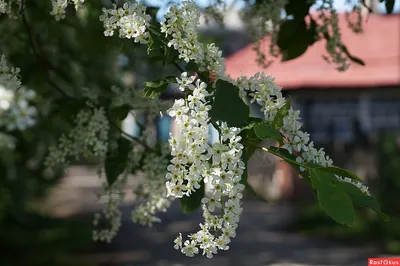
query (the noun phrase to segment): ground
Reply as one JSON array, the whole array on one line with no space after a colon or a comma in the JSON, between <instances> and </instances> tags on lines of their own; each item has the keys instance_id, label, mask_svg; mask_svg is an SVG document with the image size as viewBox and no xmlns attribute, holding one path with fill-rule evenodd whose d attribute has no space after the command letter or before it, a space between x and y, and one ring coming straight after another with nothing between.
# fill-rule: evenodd
<instances>
[{"instance_id":1,"label":"ground","mask_svg":"<svg viewBox=\"0 0 400 266\"><path fill-rule=\"evenodd\" d=\"M292 223L296 214L293 205L285 204L268 204L253 200L245 200L244 205L244 210L237 233L230 246L230 250L222 252L212 259L200 256L193 258L188 258L179 252L173 249L173 240L179 232L183 234L197 231L201 217L200 213L185 215L180 212L178 203L174 204L170 211L161 215L162 223L150 228L143 227L132 223L129 218L130 211L134 206L134 198L130 198L122 208L124 214L123 225L118 235L111 244L100 244L90 253L77 256L77 260L89 263L94 266L199 266L203 265L212 266L300 266L312 265L363 266L367 265L367 258L379 256L374 248L367 246L350 247L327 240L317 239L286 232L284 231L288 224ZM55 191L52 196L52 204L46 207L55 211L56 216L74 216L83 219L91 219L93 212L99 207L96 203L94 193L98 184L98 179L85 169L75 168L70 170L69 175Z\"/></svg>"}]
</instances>

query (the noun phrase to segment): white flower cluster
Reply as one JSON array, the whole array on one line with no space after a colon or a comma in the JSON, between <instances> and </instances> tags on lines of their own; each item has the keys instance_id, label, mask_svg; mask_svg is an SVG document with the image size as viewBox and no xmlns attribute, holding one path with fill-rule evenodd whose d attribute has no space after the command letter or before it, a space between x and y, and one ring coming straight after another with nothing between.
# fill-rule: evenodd
<instances>
[{"instance_id":1,"label":"white flower cluster","mask_svg":"<svg viewBox=\"0 0 400 266\"><path fill-rule=\"evenodd\" d=\"M6 59L4 55L0 55L0 127L5 127L9 131L18 130L22 131L36 124L35 117L38 110L34 107L28 103L36 97L34 91L27 89L21 86L21 82L19 76L20 68L8 67Z\"/></svg>"},{"instance_id":2,"label":"white flower cluster","mask_svg":"<svg viewBox=\"0 0 400 266\"><path fill-rule=\"evenodd\" d=\"M85 0L52 0L52 11L49 13L54 16L57 21L61 21L60 20L65 18L66 10L66 9L68 6L68 4L73 4L75 8L75 10L77 10L81 7Z\"/></svg>"},{"instance_id":3,"label":"white flower cluster","mask_svg":"<svg viewBox=\"0 0 400 266\"><path fill-rule=\"evenodd\" d=\"M168 44L169 47L173 46L179 53L179 57L188 63L191 59L198 64L201 69L199 70L208 70L214 72L219 76L223 75L225 71L225 66L222 57L222 52L213 44L204 44L199 41L197 30L197 27L199 23L200 13L196 5L192 0L182 1L182 7L172 6L165 16L165 21L161 22L161 32L172 37Z\"/></svg>"},{"instance_id":4,"label":"white flower cluster","mask_svg":"<svg viewBox=\"0 0 400 266\"><path fill-rule=\"evenodd\" d=\"M152 227L153 223L162 221L155 214L159 212L166 212L171 204L171 199L167 195L167 190L165 184L166 169L169 162L167 156L171 153L167 146L161 148L162 155L147 151L144 155L144 163L142 167L142 171L145 178L144 182L137 187L134 192L139 203L132 212L131 217L133 222Z\"/></svg>"},{"instance_id":5,"label":"white flower cluster","mask_svg":"<svg viewBox=\"0 0 400 266\"><path fill-rule=\"evenodd\" d=\"M11 12L11 7L12 1L0 0L0 15L3 14L10 14Z\"/></svg>"},{"instance_id":6,"label":"white flower cluster","mask_svg":"<svg viewBox=\"0 0 400 266\"><path fill-rule=\"evenodd\" d=\"M50 153L45 162L46 165L49 170L55 169L68 163L69 158L73 157L77 159L82 156L88 159L104 159L107 151L109 124L104 108L91 109L87 108L80 111L77 115L75 119L76 126L70 131L68 135L64 135L60 138L58 146L49 148Z\"/></svg>"},{"instance_id":7,"label":"white flower cluster","mask_svg":"<svg viewBox=\"0 0 400 266\"><path fill-rule=\"evenodd\" d=\"M286 149L291 153L295 152L301 155L296 158L297 162L306 164L311 163L317 164L325 167L328 166L332 166L333 162L325 153L324 149L322 148L318 150L314 147L314 143L310 139L309 133L301 131L302 124L300 121L300 111L296 111L290 108L287 114L283 119L283 125L280 131L285 137L285 142L282 147ZM266 121L272 121L280 108L284 106L286 102L281 92L281 88L276 85L273 77L267 76L263 73L256 73L253 77L249 78L242 76L238 78L236 82L243 98L246 94L251 98L251 102L257 102L261 107ZM349 178L345 178L338 176L336 176L338 180L350 183L358 187L364 193L369 193L367 187L362 183Z\"/></svg>"},{"instance_id":8,"label":"white flower cluster","mask_svg":"<svg viewBox=\"0 0 400 266\"><path fill-rule=\"evenodd\" d=\"M239 128L229 127L223 122L219 124L221 131L221 141L212 145L208 144L208 127L209 119L208 112L211 108L207 98L213 95L207 91L207 85L199 80L194 81L195 77L183 73L177 81L181 90L191 92L187 99L176 100L173 106L168 112L171 117L175 117L176 123L181 127L176 137L171 136L170 140L172 160L168 167L167 184L168 195L177 198L188 196L201 187L200 182L207 183L210 187L211 194L202 199L203 215L205 219L204 224L200 224L201 230L189 236L189 240L183 242L181 234L175 241L175 247L188 256L193 256L198 253L199 248L203 250L203 254L210 258L217 253L218 249L227 250L230 238L234 236L242 210L240 201L244 187L240 182L245 167L245 163L241 160L243 147L241 140Z\"/></svg>"},{"instance_id":9,"label":"white flower cluster","mask_svg":"<svg viewBox=\"0 0 400 266\"><path fill-rule=\"evenodd\" d=\"M103 13L100 17L100 21L104 22L104 29L105 27L104 36L113 36L115 31L115 30L119 29L119 38L125 38L132 39L136 42L146 44L148 40L149 36L147 29L151 20L151 16L146 13L146 7L141 3L126 2L128 3L124 3L123 8L118 8L114 3L112 9L102 8Z\"/></svg>"}]
</instances>

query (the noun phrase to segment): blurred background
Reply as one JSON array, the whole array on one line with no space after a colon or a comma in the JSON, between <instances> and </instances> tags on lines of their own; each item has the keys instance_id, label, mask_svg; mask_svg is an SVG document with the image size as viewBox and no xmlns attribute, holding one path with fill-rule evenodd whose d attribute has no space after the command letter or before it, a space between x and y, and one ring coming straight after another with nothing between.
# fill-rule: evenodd
<instances>
[{"instance_id":1,"label":"blurred background","mask_svg":"<svg viewBox=\"0 0 400 266\"><path fill-rule=\"evenodd\" d=\"M122 227L118 235L110 245L92 242L92 221L94 212L101 210L96 195L100 185L95 166L85 163L75 164L55 180L48 180L37 171L30 170L29 163L21 157L20 164L7 165L9 154L2 154L1 175L14 176L14 180L0 177L0 266L28 265L35 266L90 266L139 266L224 265L228 266L289 265L367 265L367 258L383 256L400 256L400 14L400 1L396 1L395 14L385 15L380 1L370 1L375 14L365 15L363 33L355 34L348 28L345 16L346 6L344 1L334 1L339 13L339 23L344 42L352 53L365 62L366 66L352 65L346 72L339 72L322 59L325 47L323 42L317 42L300 57L287 62L276 61L266 69L258 65L249 34L239 16L243 3L233 1L225 20L225 27L221 28L217 23L206 23L204 17L200 26L201 36L205 42L216 42L226 58L227 73L234 78L242 75L250 76L261 71L273 76L285 95L291 97L294 108L301 110L304 127L318 147L324 147L336 165L353 171L366 182L391 220L383 223L374 213L362 209L358 210L355 224L351 228L339 225L327 216L316 202L307 186L288 165L265 153L256 153L250 161L249 182L269 203L262 202L245 194L244 211L236 237L231 244L230 250L219 254L211 260L201 257L190 259L173 249L173 240L179 232L188 233L196 229L201 218L199 211L189 215L182 214L178 202L174 203L170 211L161 215L162 222L151 228L144 228L131 222L129 213L135 204L135 197L129 193L135 185L134 177L126 188L127 198L121 209L124 215ZM49 7L38 3L30 12L31 28L42 52L67 70L73 82L59 77L57 81L67 90L74 85L96 86L111 85L117 75L127 85L138 86L155 77L157 73L169 73L161 66L147 65L141 61L146 51L137 47L133 52L124 41L102 38L102 26L98 20L99 11L91 11L76 18L68 18L64 22L48 24L49 17L36 15L38 10ZM32 87L40 87L47 94L43 76L37 75L37 63L29 53L26 33L13 22L0 25L4 39L0 41L0 47L6 51L12 63L21 67L24 81ZM51 141L45 131L35 131L45 142L37 141L35 136L23 137L23 145L19 147L20 154L43 153ZM176 130L175 122L165 115L156 121L146 121L154 127L158 140L167 141L169 133ZM128 116L123 125L125 131L136 136L142 134L135 116ZM61 132L69 126L49 119L51 124ZM170 88L164 99L176 98L175 88ZM119 67L111 70L109 63L117 58ZM217 139L216 131L210 128L210 141ZM252 114L259 117L258 106L252 106ZM98 39L84 35L91 30ZM198 1L199 5L208 5L207 1ZM52 136L53 143L59 136Z\"/></svg>"}]
</instances>

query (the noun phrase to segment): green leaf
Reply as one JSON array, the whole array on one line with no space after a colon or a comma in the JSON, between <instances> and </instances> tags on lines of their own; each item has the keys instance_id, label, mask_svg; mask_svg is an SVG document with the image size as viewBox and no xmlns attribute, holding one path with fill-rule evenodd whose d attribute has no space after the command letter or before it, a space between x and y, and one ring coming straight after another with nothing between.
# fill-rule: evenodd
<instances>
[{"instance_id":1,"label":"green leaf","mask_svg":"<svg viewBox=\"0 0 400 266\"><path fill-rule=\"evenodd\" d=\"M153 81L145 82L144 85L145 87L144 92L144 96L150 98L154 99L160 96L167 88L170 82L171 83L175 83L176 81L176 77L172 76L166 76L168 77L163 77L155 80Z\"/></svg>"},{"instance_id":2,"label":"green leaf","mask_svg":"<svg viewBox=\"0 0 400 266\"><path fill-rule=\"evenodd\" d=\"M109 187L115 182L120 174L122 174L125 169L129 154L131 152L132 148L131 142L127 138L121 137L117 140L118 146L115 151L109 151L106 157L105 162L105 172Z\"/></svg>"},{"instance_id":3,"label":"green leaf","mask_svg":"<svg viewBox=\"0 0 400 266\"><path fill-rule=\"evenodd\" d=\"M259 139L262 140L272 139L277 141L280 143L284 142L283 141L283 138L281 134L267 123L259 123L254 126L254 130Z\"/></svg>"},{"instance_id":4,"label":"green leaf","mask_svg":"<svg viewBox=\"0 0 400 266\"><path fill-rule=\"evenodd\" d=\"M184 196L180 199L181 207L182 211L186 214L191 213L197 210L201 205L201 201L204 197L205 193L205 185L203 179L200 183L200 188L193 192L192 193L188 198L188 196Z\"/></svg>"},{"instance_id":5,"label":"green leaf","mask_svg":"<svg viewBox=\"0 0 400 266\"><path fill-rule=\"evenodd\" d=\"M265 122L264 119L256 117L249 117L248 120L248 125L243 128L251 128L255 126L257 124Z\"/></svg>"},{"instance_id":6,"label":"green leaf","mask_svg":"<svg viewBox=\"0 0 400 266\"><path fill-rule=\"evenodd\" d=\"M283 21L280 27L278 34L277 40L277 44L281 51L282 55L282 61L287 61L298 57L304 53L307 49L309 45L309 41L307 37L307 27L305 22L303 18L301 19L297 19L287 20Z\"/></svg>"},{"instance_id":7,"label":"green leaf","mask_svg":"<svg viewBox=\"0 0 400 266\"><path fill-rule=\"evenodd\" d=\"M281 23L277 39L277 44L282 54L282 61L286 61L294 59L300 56L305 53L309 46L313 44L317 40L318 34L316 29L316 25L315 21L311 20L311 24L307 25L304 19L304 16L295 16L295 18L290 20L286 20Z\"/></svg>"},{"instance_id":8,"label":"green leaf","mask_svg":"<svg viewBox=\"0 0 400 266\"><path fill-rule=\"evenodd\" d=\"M250 158L259 147L262 142L262 141L256 134L254 128L257 124L264 123L264 120L260 118L250 117L248 119L248 125L243 127L243 129L240 134L242 138L242 142L244 145L246 149L245 151L247 158L251 159Z\"/></svg>"},{"instance_id":9,"label":"green leaf","mask_svg":"<svg viewBox=\"0 0 400 266\"><path fill-rule=\"evenodd\" d=\"M165 65L169 64L173 62L179 61L179 52L172 47L169 47L168 44L169 40L165 36L160 30L160 25L157 23L150 25L149 30L150 38L147 52L152 62L161 61Z\"/></svg>"},{"instance_id":10,"label":"green leaf","mask_svg":"<svg viewBox=\"0 0 400 266\"><path fill-rule=\"evenodd\" d=\"M299 29L305 29L306 25L303 19L293 19L289 20L285 20L281 23L277 39L277 44L281 50L286 49L294 45L292 42L296 36L296 31Z\"/></svg>"},{"instance_id":11,"label":"green leaf","mask_svg":"<svg viewBox=\"0 0 400 266\"><path fill-rule=\"evenodd\" d=\"M351 225L354 221L355 215L354 208L351 197L342 189L342 187L335 182L332 182L335 178L333 174L328 173L321 171L317 169L310 169L310 175L312 184L315 189L317 193L317 198L321 206L329 216L330 216L340 224L344 224Z\"/></svg>"},{"instance_id":12,"label":"green leaf","mask_svg":"<svg viewBox=\"0 0 400 266\"><path fill-rule=\"evenodd\" d=\"M156 55L160 54L160 51L165 44L162 41L162 37L158 26L154 24L152 24L149 28L149 33L150 37L148 43L148 47L147 51L148 55Z\"/></svg>"},{"instance_id":13,"label":"green leaf","mask_svg":"<svg viewBox=\"0 0 400 266\"><path fill-rule=\"evenodd\" d=\"M218 80L216 83L215 99L210 112L211 119L213 122L220 121L226 122L229 126L234 127L238 127L243 126L247 124L247 120L249 116L249 106L245 104L243 100L239 97L239 89L234 85L226 81Z\"/></svg>"},{"instance_id":14,"label":"green leaf","mask_svg":"<svg viewBox=\"0 0 400 266\"><path fill-rule=\"evenodd\" d=\"M317 169L321 171L332 173L343 177L348 177L355 180L362 182L364 181L356 175L344 169L338 167L332 166L329 167L318 167Z\"/></svg>"},{"instance_id":15,"label":"green leaf","mask_svg":"<svg viewBox=\"0 0 400 266\"><path fill-rule=\"evenodd\" d=\"M299 164L296 160L296 156L292 154L287 150L283 148L270 146L272 147L267 148L263 148L263 150L271 153L279 157L291 165L298 173L299 174L308 179L309 177L308 171L301 171L300 168L301 164Z\"/></svg>"},{"instance_id":16,"label":"green leaf","mask_svg":"<svg viewBox=\"0 0 400 266\"><path fill-rule=\"evenodd\" d=\"M124 106L115 107L110 109L109 114L110 118L114 121L118 121L119 122L125 119L129 113L132 109L131 106L127 105L122 105Z\"/></svg>"},{"instance_id":17,"label":"green leaf","mask_svg":"<svg viewBox=\"0 0 400 266\"><path fill-rule=\"evenodd\" d=\"M382 220L386 221L390 221L388 215L382 212L380 208L379 204L376 198L372 196L365 194L357 187L352 184L350 184L346 182L338 182L339 184L343 189L343 190L347 192L351 198L355 206L365 207L370 209L376 212L380 216Z\"/></svg>"},{"instance_id":18,"label":"green leaf","mask_svg":"<svg viewBox=\"0 0 400 266\"><path fill-rule=\"evenodd\" d=\"M261 141L256 135L253 128L246 128L248 129L243 129L240 135L242 138L242 142L245 148L244 152L249 160L251 157L258 148L261 143Z\"/></svg>"},{"instance_id":19,"label":"green leaf","mask_svg":"<svg viewBox=\"0 0 400 266\"><path fill-rule=\"evenodd\" d=\"M308 164L306 171L300 171L300 165L296 160L296 156L290 153L286 149L274 147L263 148L263 149L281 158L294 167L307 181L311 180L310 184L317 194L317 198L325 212L330 215L333 219L342 224L346 224L351 225L354 219L354 209L353 205L366 207L378 213L383 220L386 221L390 219L386 214L382 212L376 199L373 197L363 193L360 189L353 185L346 182L339 181L335 175L339 175L343 177L348 177L358 181L362 180L347 170L336 167L324 167Z\"/></svg>"},{"instance_id":20,"label":"green leaf","mask_svg":"<svg viewBox=\"0 0 400 266\"><path fill-rule=\"evenodd\" d=\"M199 68L198 66L194 61L190 60L186 65L185 69L187 70L185 71L192 72L197 72Z\"/></svg>"},{"instance_id":21,"label":"green leaf","mask_svg":"<svg viewBox=\"0 0 400 266\"><path fill-rule=\"evenodd\" d=\"M192 61L188 61L190 62L186 64L185 70L190 73L190 72L194 72L200 74L203 81L207 83L209 83L209 79L210 73L208 70L204 71L200 71L199 68L199 67L195 62L191 60Z\"/></svg>"},{"instance_id":22,"label":"green leaf","mask_svg":"<svg viewBox=\"0 0 400 266\"><path fill-rule=\"evenodd\" d=\"M164 65L167 65L173 62L181 61L179 60L179 52L172 47L168 47L166 44L164 47Z\"/></svg>"},{"instance_id":23,"label":"green leaf","mask_svg":"<svg viewBox=\"0 0 400 266\"><path fill-rule=\"evenodd\" d=\"M283 120L285 116L287 116L288 113L291 106L291 98L289 97L285 104L280 108L275 116L273 121L269 124L274 128L279 128L283 127Z\"/></svg>"}]
</instances>

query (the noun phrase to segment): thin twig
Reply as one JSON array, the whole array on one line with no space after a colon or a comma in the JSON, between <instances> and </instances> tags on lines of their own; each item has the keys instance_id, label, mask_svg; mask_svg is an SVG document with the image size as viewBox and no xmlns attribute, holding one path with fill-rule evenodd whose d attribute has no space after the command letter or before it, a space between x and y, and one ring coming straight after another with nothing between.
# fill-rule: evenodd
<instances>
[{"instance_id":1,"label":"thin twig","mask_svg":"<svg viewBox=\"0 0 400 266\"><path fill-rule=\"evenodd\" d=\"M175 62L172 62L172 64L182 73L186 71Z\"/></svg>"},{"instance_id":2,"label":"thin twig","mask_svg":"<svg viewBox=\"0 0 400 266\"><path fill-rule=\"evenodd\" d=\"M121 134L125 136L131 140L141 145L146 149L150 151L154 150L150 147L143 141L136 137L129 134L124 131L118 126L114 123L110 117L108 112L107 111L107 116L108 120L113 127L118 130Z\"/></svg>"},{"instance_id":3,"label":"thin twig","mask_svg":"<svg viewBox=\"0 0 400 266\"><path fill-rule=\"evenodd\" d=\"M145 129L145 125L142 123L141 122L133 111L130 112L130 113L135 119L141 131L143 131Z\"/></svg>"},{"instance_id":4,"label":"thin twig","mask_svg":"<svg viewBox=\"0 0 400 266\"><path fill-rule=\"evenodd\" d=\"M25 15L24 9L21 9L22 13L21 12L22 20L22 21L27 33L31 48L36 57L40 58L40 55L38 53L30 28Z\"/></svg>"},{"instance_id":5,"label":"thin twig","mask_svg":"<svg viewBox=\"0 0 400 266\"><path fill-rule=\"evenodd\" d=\"M23 14L25 9L25 0L21 0L20 5L20 7L19 14Z\"/></svg>"}]
</instances>

